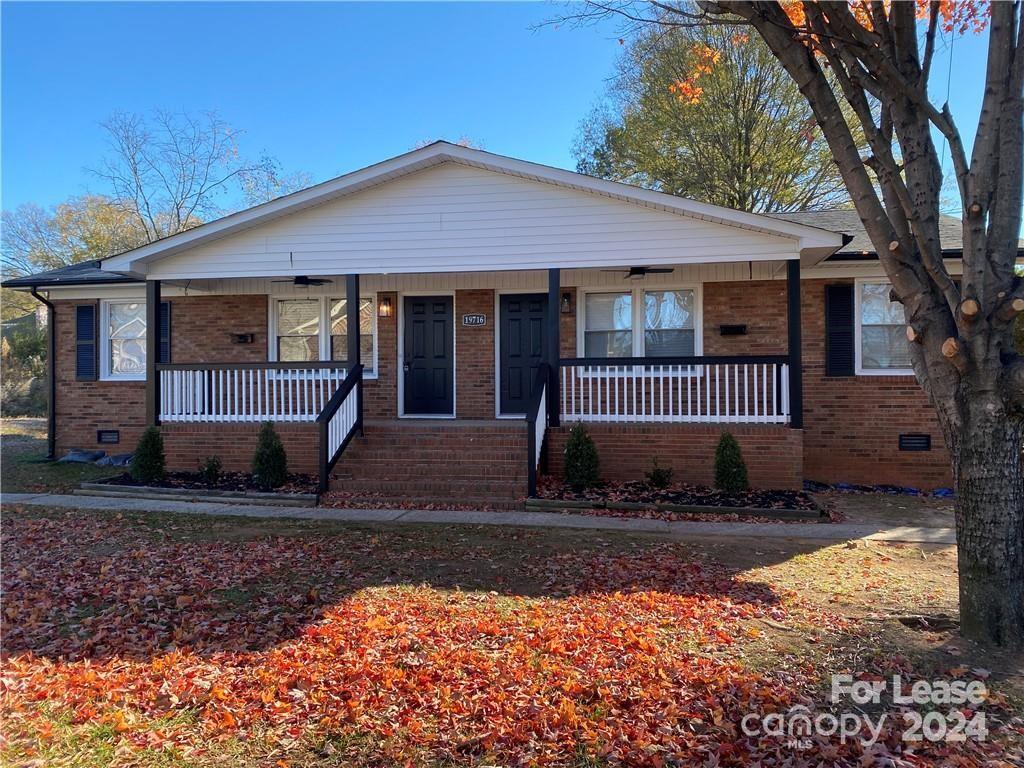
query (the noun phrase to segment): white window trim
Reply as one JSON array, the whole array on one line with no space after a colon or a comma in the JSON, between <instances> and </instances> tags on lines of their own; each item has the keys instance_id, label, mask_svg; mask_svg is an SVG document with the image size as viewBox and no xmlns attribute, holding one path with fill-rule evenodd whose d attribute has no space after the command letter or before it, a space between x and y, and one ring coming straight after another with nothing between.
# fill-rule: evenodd
<instances>
[{"instance_id":1,"label":"white window trim","mask_svg":"<svg viewBox=\"0 0 1024 768\"><path fill-rule=\"evenodd\" d=\"M331 357L330 340L330 304L332 300L344 299L346 297L335 294L324 294L311 296L287 296L271 297L268 307L268 362L278 362L277 347L277 305L279 301L316 300L320 302L320 329L318 344L320 361L329 362ZM379 343L377 305L377 294L360 294L360 300L370 299L373 310L371 314L372 320L373 351L372 370L365 372L364 378L368 380L378 379ZM364 367L367 361L363 361Z\"/></svg>"},{"instance_id":2,"label":"white window trim","mask_svg":"<svg viewBox=\"0 0 1024 768\"><path fill-rule=\"evenodd\" d=\"M109 328L110 308L112 304L139 303L145 308L146 302L144 297L127 297L112 299L101 299L100 304L99 338L100 344L100 381L146 381L146 372L137 375L112 373L110 362L110 332ZM146 349L147 359L150 352L148 348Z\"/></svg>"},{"instance_id":3,"label":"white window trim","mask_svg":"<svg viewBox=\"0 0 1024 768\"><path fill-rule=\"evenodd\" d=\"M854 288L854 316L855 374L859 376L915 376L913 368L864 368L862 364L862 310L861 287L866 284L885 284L891 286L891 282L885 276L876 278L856 278Z\"/></svg>"},{"instance_id":4,"label":"white window trim","mask_svg":"<svg viewBox=\"0 0 1024 768\"><path fill-rule=\"evenodd\" d=\"M583 288L578 288L576 303L577 357L585 357L586 305L587 294L632 293L632 315L633 357L644 357L645 304L642 300L644 293L650 291L671 291L692 290L694 294L694 356L703 356L703 309L702 284L669 284L624 286L620 289L607 286ZM617 358L608 357L608 365L614 365Z\"/></svg>"}]
</instances>

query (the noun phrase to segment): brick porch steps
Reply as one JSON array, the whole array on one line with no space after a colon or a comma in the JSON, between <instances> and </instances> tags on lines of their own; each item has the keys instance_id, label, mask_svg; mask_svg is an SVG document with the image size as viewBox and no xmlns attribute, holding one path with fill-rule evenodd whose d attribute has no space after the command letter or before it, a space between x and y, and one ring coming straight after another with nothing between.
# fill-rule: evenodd
<instances>
[{"instance_id":1,"label":"brick porch steps","mask_svg":"<svg viewBox=\"0 0 1024 768\"><path fill-rule=\"evenodd\" d=\"M354 497L379 502L382 497L426 504L484 505L502 509L521 508L526 492L526 425L521 420L367 420L364 424L364 435L353 440L332 472L331 489L351 493Z\"/></svg>"}]
</instances>

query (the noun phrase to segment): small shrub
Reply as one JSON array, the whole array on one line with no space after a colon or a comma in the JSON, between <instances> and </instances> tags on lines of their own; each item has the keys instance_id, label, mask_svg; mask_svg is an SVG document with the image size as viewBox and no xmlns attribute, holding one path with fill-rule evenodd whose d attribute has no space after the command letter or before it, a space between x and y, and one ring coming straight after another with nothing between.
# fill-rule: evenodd
<instances>
[{"instance_id":1,"label":"small shrub","mask_svg":"<svg viewBox=\"0 0 1024 768\"><path fill-rule=\"evenodd\" d=\"M222 461L217 455L207 457L199 463L199 473L204 482L210 485L216 485L220 479L222 472Z\"/></svg>"},{"instance_id":2,"label":"small shrub","mask_svg":"<svg viewBox=\"0 0 1024 768\"><path fill-rule=\"evenodd\" d=\"M723 432L715 452L715 487L720 490L731 493L741 492L749 489L747 470L738 441L728 432Z\"/></svg>"},{"instance_id":3,"label":"small shrub","mask_svg":"<svg viewBox=\"0 0 1024 768\"><path fill-rule=\"evenodd\" d=\"M165 460L163 440L160 432L155 426L150 426L144 432L139 442L131 462L131 476L138 482L146 483L162 480L165 474Z\"/></svg>"},{"instance_id":4,"label":"small shrub","mask_svg":"<svg viewBox=\"0 0 1024 768\"><path fill-rule=\"evenodd\" d=\"M653 460L651 470L645 473L645 477L648 484L651 488L662 489L667 488L671 483L673 475L673 469L669 467L661 467L656 456Z\"/></svg>"},{"instance_id":5,"label":"small shrub","mask_svg":"<svg viewBox=\"0 0 1024 768\"><path fill-rule=\"evenodd\" d=\"M565 478L570 487L577 491L592 487L599 482L599 461L596 446L583 425L579 422L571 430L565 450Z\"/></svg>"},{"instance_id":6,"label":"small shrub","mask_svg":"<svg viewBox=\"0 0 1024 768\"><path fill-rule=\"evenodd\" d=\"M287 481L287 462L286 453L282 442L275 430L273 423L268 421L264 423L260 431L258 445L253 459L252 468L253 479L258 486L267 490L279 487Z\"/></svg>"}]
</instances>

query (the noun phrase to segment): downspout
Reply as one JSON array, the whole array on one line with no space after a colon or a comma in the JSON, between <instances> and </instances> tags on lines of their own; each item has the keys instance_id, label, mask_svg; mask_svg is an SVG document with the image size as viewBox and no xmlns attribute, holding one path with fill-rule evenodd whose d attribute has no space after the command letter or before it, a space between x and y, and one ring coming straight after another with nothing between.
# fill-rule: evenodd
<instances>
[{"instance_id":1,"label":"downspout","mask_svg":"<svg viewBox=\"0 0 1024 768\"><path fill-rule=\"evenodd\" d=\"M32 296L47 307L47 348L48 392L47 459L55 460L56 446L56 346L55 342L57 314L55 305L38 293L37 286L32 286L31 291Z\"/></svg>"}]
</instances>

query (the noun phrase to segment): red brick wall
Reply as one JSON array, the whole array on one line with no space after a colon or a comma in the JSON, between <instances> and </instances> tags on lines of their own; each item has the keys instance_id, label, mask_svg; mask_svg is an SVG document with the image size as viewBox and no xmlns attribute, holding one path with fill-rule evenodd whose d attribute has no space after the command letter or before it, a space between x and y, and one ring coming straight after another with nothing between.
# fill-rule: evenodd
<instances>
[{"instance_id":1,"label":"red brick wall","mask_svg":"<svg viewBox=\"0 0 1024 768\"><path fill-rule=\"evenodd\" d=\"M377 317L378 348L377 361L377 378L366 381L364 391L364 418L395 418L397 414L397 376L399 375L397 357L398 297L396 293L378 293L378 304L385 298L390 298L392 309L392 316L388 318Z\"/></svg>"},{"instance_id":2,"label":"red brick wall","mask_svg":"<svg viewBox=\"0 0 1024 768\"><path fill-rule=\"evenodd\" d=\"M171 361L177 363L239 362L260 362L267 360L268 342L268 297L264 295L227 295L174 297L164 299L171 303ZM250 344L237 344L232 341L232 334L252 333L255 340Z\"/></svg>"},{"instance_id":3,"label":"red brick wall","mask_svg":"<svg viewBox=\"0 0 1024 768\"><path fill-rule=\"evenodd\" d=\"M587 424L587 429L597 447L603 479L612 481L643 480L655 457L661 467L672 467L675 481L711 486L714 478L714 453L723 428L715 425L641 424ZM763 425L730 425L729 430L739 442L747 468L752 487L798 489L802 487L802 431L781 426ZM549 431L549 469L556 477L564 473L564 450L571 424Z\"/></svg>"},{"instance_id":4,"label":"red brick wall","mask_svg":"<svg viewBox=\"0 0 1024 768\"><path fill-rule=\"evenodd\" d=\"M219 456L226 471L250 472L258 438L259 424L168 423L161 426L168 469L176 471L195 471L204 457ZM283 442L287 456L289 473L314 474L318 473L318 458L319 442L316 425L307 423L279 423L274 425Z\"/></svg>"},{"instance_id":5,"label":"red brick wall","mask_svg":"<svg viewBox=\"0 0 1024 768\"><path fill-rule=\"evenodd\" d=\"M56 450L59 457L72 448L100 448L111 453L128 453L133 451L145 426L145 383L141 381L77 381L75 366L75 305L99 303L86 301L54 301L57 313L56 330L56 357L57 398L56 409L57 433ZM96 432L100 429L120 429L120 444L99 446L96 441Z\"/></svg>"},{"instance_id":6,"label":"red brick wall","mask_svg":"<svg viewBox=\"0 0 1024 768\"><path fill-rule=\"evenodd\" d=\"M853 283L849 280L806 280L802 286L804 389L804 471L807 479L831 482L841 481L866 484L895 484L927 489L952 486L950 461L936 417L926 395L912 376L871 376L829 377L825 375L825 342L824 297L826 284ZM909 432L931 434L932 449L929 453L898 451L898 434Z\"/></svg>"},{"instance_id":7,"label":"red brick wall","mask_svg":"<svg viewBox=\"0 0 1024 768\"><path fill-rule=\"evenodd\" d=\"M578 313L577 308L578 295L575 288L562 288L561 293L570 293L570 312L560 314L560 329L559 333L560 351L561 356L566 358L577 357L577 329L576 322Z\"/></svg>"},{"instance_id":8,"label":"red brick wall","mask_svg":"<svg viewBox=\"0 0 1024 768\"><path fill-rule=\"evenodd\" d=\"M456 413L458 418L490 419L495 417L495 329L497 319L495 315L495 294L493 290L461 290L456 292L454 309L456 340ZM484 326L462 326L461 321L462 314L484 314L488 320Z\"/></svg>"},{"instance_id":9,"label":"red brick wall","mask_svg":"<svg viewBox=\"0 0 1024 768\"><path fill-rule=\"evenodd\" d=\"M703 287L703 350L705 355L767 355L787 353L787 309L785 280L741 282L707 283ZM744 324L748 327L746 335L722 336L720 330L721 324Z\"/></svg>"},{"instance_id":10,"label":"red brick wall","mask_svg":"<svg viewBox=\"0 0 1024 768\"><path fill-rule=\"evenodd\" d=\"M807 280L803 285L805 392L804 469L806 478L831 482L889 483L928 488L951 484L948 458L939 428L926 397L911 376L827 378L824 374L824 286L836 280ZM58 453L73 448L94 448L97 429L120 429L121 445L103 447L116 453L133 451L144 425L144 382L76 382L74 374L74 304L85 302L58 301L58 385ZM263 361L267 350L267 297L261 295L172 297L172 359L176 362ZM785 281L706 283L703 288L705 354L778 354L786 352ZM458 291L455 302L457 345L457 406L459 418L492 418L494 413L494 334L496 321L493 290ZM364 399L367 418L394 418L397 413L397 375L398 295L389 293L394 311L391 318L378 318L378 379L367 381ZM570 288L572 312L560 315L562 356L575 356L577 304L575 290ZM932 436L933 451L925 453L899 452L897 442L899 433L924 432ZM482 312L489 318L486 327L462 327L458 317L468 312ZM721 337L718 325L725 323L746 323L748 334L735 337ZM231 333L254 333L252 345L232 344Z\"/></svg>"}]
</instances>

